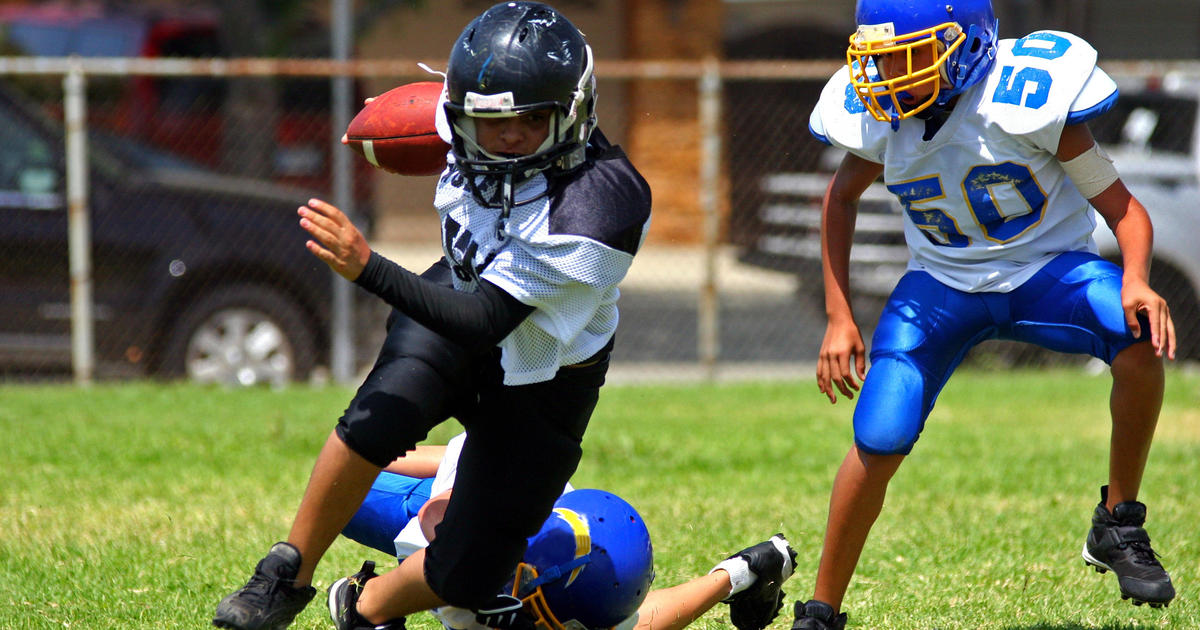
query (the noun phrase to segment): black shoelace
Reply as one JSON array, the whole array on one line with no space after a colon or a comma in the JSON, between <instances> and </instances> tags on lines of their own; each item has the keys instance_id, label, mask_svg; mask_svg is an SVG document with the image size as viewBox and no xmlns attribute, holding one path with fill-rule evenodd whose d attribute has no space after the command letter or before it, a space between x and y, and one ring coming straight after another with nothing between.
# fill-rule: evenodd
<instances>
[{"instance_id":1,"label":"black shoelace","mask_svg":"<svg viewBox=\"0 0 1200 630\"><path fill-rule=\"evenodd\" d=\"M261 607L266 607L271 601L274 594L279 591L281 586L290 586L293 581L261 573L256 572L245 587L244 592L253 603Z\"/></svg>"},{"instance_id":2,"label":"black shoelace","mask_svg":"<svg viewBox=\"0 0 1200 630\"><path fill-rule=\"evenodd\" d=\"M1154 566L1161 567L1161 563L1157 559L1162 556L1151 548L1149 537L1142 533L1142 536L1130 539L1123 539L1117 546L1118 549L1131 551L1131 559L1134 563L1147 566Z\"/></svg>"}]
</instances>

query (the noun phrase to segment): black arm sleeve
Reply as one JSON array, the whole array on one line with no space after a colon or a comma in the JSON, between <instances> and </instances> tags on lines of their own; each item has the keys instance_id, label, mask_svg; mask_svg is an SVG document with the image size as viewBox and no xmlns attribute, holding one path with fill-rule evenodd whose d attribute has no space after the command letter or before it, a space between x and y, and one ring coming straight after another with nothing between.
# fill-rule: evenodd
<instances>
[{"instance_id":1,"label":"black arm sleeve","mask_svg":"<svg viewBox=\"0 0 1200 630\"><path fill-rule=\"evenodd\" d=\"M477 291L468 293L427 280L372 251L369 260L355 283L435 332L465 347L481 350L495 346L535 309L521 302L499 287L485 280L481 280Z\"/></svg>"}]
</instances>

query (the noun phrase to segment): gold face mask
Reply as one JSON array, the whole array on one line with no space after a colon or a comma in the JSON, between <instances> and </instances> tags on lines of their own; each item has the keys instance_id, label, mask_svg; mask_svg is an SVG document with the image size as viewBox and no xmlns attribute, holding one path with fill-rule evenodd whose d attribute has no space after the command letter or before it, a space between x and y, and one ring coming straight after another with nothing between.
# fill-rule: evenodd
<instances>
[{"instance_id":1,"label":"gold face mask","mask_svg":"<svg viewBox=\"0 0 1200 630\"><path fill-rule=\"evenodd\" d=\"M522 601L525 612L531 616L538 630L564 630L564 626L555 616L544 596L540 588L529 589L528 584L538 577L537 568L523 562L518 564L511 594Z\"/></svg>"},{"instance_id":2,"label":"gold face mask","mask_svg":"<svg viewBox=\"0 0 1200 630\"><path fill-rule=\"evenodd\" d=\"M911 117L933 105L937 101L945 77L946 60L966 40L966 35L956 23L948 22L930 28L910 33L896 34L892 23L873 25L861 25L848 41L847 60L851 82L859 99L876 120L897 125L899 121ZM892 76L885 76L878 60L886 55L904 62L888 64L889 69L903 68L903 72ZM916 103L900 105L900 92L918 93L928 88L930 93ZM914 67L914 61L933 60L927 65Z\"/></svg>"},{"instance_id":3,"label":"gold face mask","mask_svg":"<svg viewBox=\"0 0 1200 630\"><path fill-rule=\"evenodd\" d=\"M534 565L520 561L514 577L512 595L522 601L524 611L532 617L538 630L586 630L583 625L573 620L563 622L559 621L550 606L540 586L542 582ZM558 507L553 510L555 516L565 522L573 534L574 542L574 561L552 568L551 572L557 575L559 569L565 570L569 567L569 572L551 580L564 579L564 585L569 586L581 573L592 549L591 533L587 519L577 512L568 508Z\"/></svg>"}]
</instances>

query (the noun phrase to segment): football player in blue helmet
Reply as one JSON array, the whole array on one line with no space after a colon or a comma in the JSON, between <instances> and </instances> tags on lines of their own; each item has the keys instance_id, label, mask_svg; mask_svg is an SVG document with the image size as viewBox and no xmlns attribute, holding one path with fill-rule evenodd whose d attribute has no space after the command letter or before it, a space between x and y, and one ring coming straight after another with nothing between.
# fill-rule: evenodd
<instances>
[{"instance_id":1,"label":"football player in blue helmet","mask_svg":"<svg viewBox=\"0 0 1200 630\"><path fill-rule=\"evenodd\" d=\"M521 601L536 623L555 630L574 620L587 628L608 628L616 626L633 615L649 593L654 576L652 547L649 533L643 520L633 507L616 495L599 490L584 489L565 493L555 504L553 514L532 539L515 573L512 595Z\"/></svg>"},{"instance_id":2,"label":"football player in blue helmet","mask_svg":"<svg viewBox=\"0 0 1200 630\"><path fill-rule=\"evenodd\" d=\"M378 621L447 604L476 610L503 586L530 537L544 522L582 455L581 442L604 384L618 324L619 288L650 227L651 193L648 184L620 148L609 143L595 125L591 53L578 29L556 10L542 3L513 1L492 6L467 25L451 47L446 74L446 103L439 123L454 145L433 194L444 255L423 273L414 273L372 251L364 236L337 207L315 198L299 209L300 225L313 236L304 246L337 273L393 306L378 358L320 451L286 540L271 547L246 585L219 601L212 623L225 629L256 630L283 628L316 596L311 580L321 557L355 513L382 468L426 438L432 428L454 416L469 429L456 488L436 540L366 588L358 609L369 619ZM511 461L538 461L538 475L513 469ZM371 596L376 589L404 594L387 598Z\"/></svg>"},{"instance_id":3,"label":"football player in blue helmet","mask_svg":"<svg viewBox=\"0 0 1200 630\"><path fill-rule=\"evenodd\" d=\"M729 603L731 620L739 630L760 630L776 617L783 601L782 583L793 573L795 553L781 534L732 555L707 574L670 588L654 589L653 551L649 530L638 511L621 497L603 490L575 489L567 484L540 530L529 538L524 552L506 586L493 599L475 610L442 605L431 612L451 630L577 630L611 628L653 630L679 630L722 601ZM463 435L448 442L433 480L406 475L421 468L420 457L396 459L381 475L343 534L354 540L403 559L427 545L436 535L454 484ZM367 561L358 573L335 582L329 589L329 611L338 629L375 628L354 612L364 584L377 578L373 562ZM399 620L380 628L399 628Z\"/></svg>"},{"instance_id":4,"label":"football player in blue helmet","mask_svg":"<svg viewBox=\"0 0 1200 630\"><path fill-rule=\"evenodd\" d=\"M1163 607L1176 595L1170 577L1158 560L1143 526L1147 508L1137 500L1163 396L1165 358L1174 358L1175 332L1168 305L1148 284L1153 231L1147 211L1125 187L1111 161L1094 141L1086 122L1108 110L1118 96L1115 82L1096 64L1098 52L1082 38L1060 31L1036 31L1018 39L997 39L995 18L988 0L858 0L855 31L846 50L847 66L832 75L810 117L810 130L820 140L846 151L822 202L822 264L828 322L817 365L818 387L833 402L861 390L853 413L854 441L833 483L828 524L812 600L797 604L794 630L840 630L847 622L841 604L872 526L881 511L889 480L916 444L941 389L970 349L985 339L1001 338L1035 344L1055 351L1090 355L1111 365L1113 382L1110 400L1112 436L1108 472L1082 553L1086 564L1117 574L1121 596L1137 602ZM851 308L849 265L857 200L879 177L902 206L910 263L881 313L870 348L871 368L866 372L866 348ZM1123 269L1099 256L1092 236L1097 212L1114 233L1121 249Z\"/></svg>"}]
</instances>

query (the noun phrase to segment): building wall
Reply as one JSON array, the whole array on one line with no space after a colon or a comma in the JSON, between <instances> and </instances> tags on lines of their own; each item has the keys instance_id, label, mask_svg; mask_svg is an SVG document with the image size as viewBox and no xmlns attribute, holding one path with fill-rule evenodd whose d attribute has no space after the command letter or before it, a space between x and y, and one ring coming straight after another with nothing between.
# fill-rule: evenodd
<instances>
[{"instance_id":1,"label":"building wall","mask_svg":"<svg viewBox=\"0 0 1200 630\"><path fill-rule=\"evenodd\" d=\"M699 241L702 218L699 206L699 164L700 134L697 122L698 92L695 80L677 81L633 81L628 98L629 120L628 153L651 185L653 197L653 216L649 240L653 242L692 243ZM721 27L725 7L717 0L628 0L627 26L629 41L629 59L701 59L721 56Z\"/></svg>"}]
</instances>

